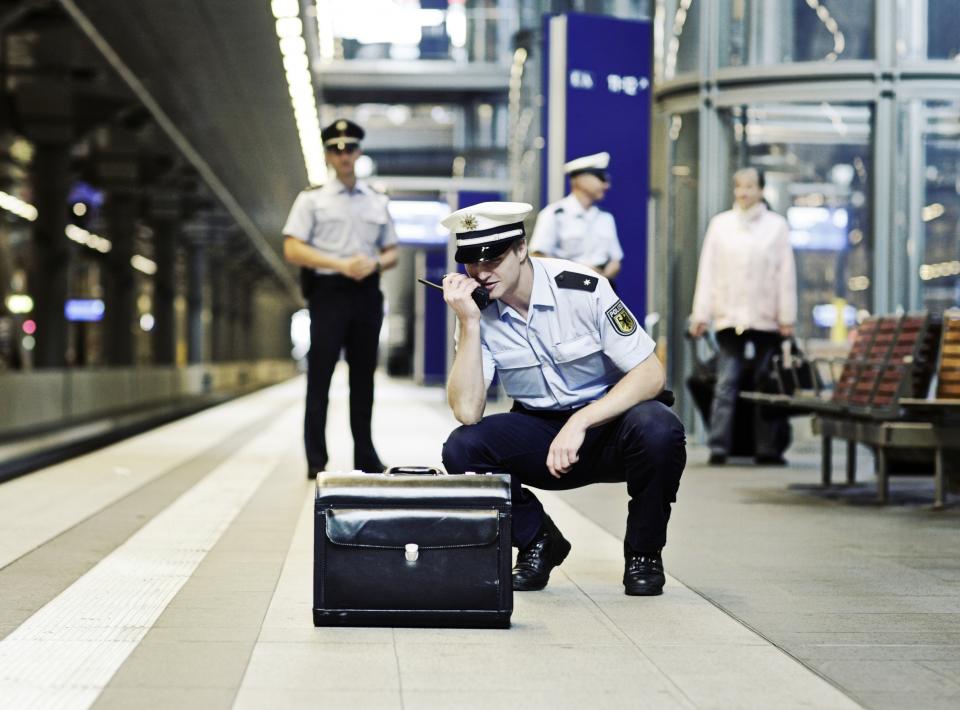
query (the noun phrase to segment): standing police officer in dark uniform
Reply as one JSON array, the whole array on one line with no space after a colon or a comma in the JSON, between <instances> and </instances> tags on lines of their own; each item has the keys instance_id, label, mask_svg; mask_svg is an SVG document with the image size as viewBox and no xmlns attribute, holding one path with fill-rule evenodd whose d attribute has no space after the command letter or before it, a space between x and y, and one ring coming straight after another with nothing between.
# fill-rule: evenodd
<instances>
[{"instance_id":1,"label":"standing police officer in dark uniform","mask_svg":"<svg viewBox=\"0 0 960 710\"><path fill-rule=\"evenodd\" d=\"M483 203L454 212L442 222L457 236L456 260L466 265L467 274L448 274L443 281L445 299L458 318L457 348L447 387L448 401L461 426L450 435L443 448L443 462L449 473L504 471L512 476L513 544L520 549L513 575L513 590L538 590L546 586L552 568L563 562L571 547L526 486L555 490L576 488L596 482L626 481L630 497L624 546L625 566L623 581L626 595L660 595L665 579L660 551L666 542L666 528L686 459L684 429L668 406L673 396L664 390L664 372L654 353L654 344L604 278L590 268L570 261L529 257L522 220L532 208L526 203ZM483 417L487 390L496 371L514 404L511 412ZM487 290L492 303L481 311L471 296L478 286Z\"/></svg>"},{"instance_id":2,"label":"standing police officer in dark uniform","mask_svg":"<svg viewBox=\"0 0 960 710\"><path fill-rule=\"evenodd\" d=\"M302 286L311 317L311 344L308 356L307 390L304 435L309 478L325 468L328 460L325 432L330 380L343 348L349 368L350 421L354 444L354 467L368 472L381 471L384 467L375 449L371 432L374 379L384 300L379 287L379 273L397 264L397 236L387 208L387 198L356 178L355 167L365 130L351 121L339 118L321 132L326 162L336 175L322 186L299 193L284 228L284 255L287 261L301 267Z\"/></svg>"}]
</instances>

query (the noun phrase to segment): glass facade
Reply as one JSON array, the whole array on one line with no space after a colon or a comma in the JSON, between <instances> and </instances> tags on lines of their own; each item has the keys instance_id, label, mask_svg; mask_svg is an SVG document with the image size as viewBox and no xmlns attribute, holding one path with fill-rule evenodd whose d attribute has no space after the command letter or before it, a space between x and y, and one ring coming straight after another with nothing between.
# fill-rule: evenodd
<instances>
[{"instance_id":1,"label":"glass facade","mask_svg":"<svg viewBox=\"0 0 960 710\"><path fill-rule=\"evenodd\" d=\"M787 218L796 259L799 309L797 328L799 337L829 337L839 307L851 325L856 311L869 310L873 243L869 205L871 166L871 108L865 105L821 103L817 104L781 103L735 107L720 111L730 155L726 163L727 206L732 204L732 173L749 165L763 170L766 184L764 195L770 208Z\"/></svg>"},{"instance_id":2,"label":"glass facade","mask_svg":"<svg viewBox=\"0 0 960 710\"><path fill-rule=\"evenodd\" d=\"M801 62L832 62L855 59L870 59L874 57L874 0L837 1L823 0L720 0L719 66L745 66L774 65Z\"/></svg>"},{"instance_id":3,"label":"glass facade","mask_svg":"<svg viewBox=\"0 0 960 710\"><path fill-rule=\"evenodd\" d=\"M678 76L698 71L700 58L700 28L701 16L700 7L703 3L699 0L658 0L656 12L655 43L655 74L658 80L672 80Z\"/></svg>"},{"instance_id":4,"label":"glass facade","mask_svg":"<svg viewBox=\"0 0 960 710\"><path fill-rule=\"evenodd\" d=\"M897 0L897 30L896 50L897 56L902 60L941 60L956 61L960 53L960 14L955 0Z\"/></svg>"},{"instance_id":5,"label":"glass facade","mask_svg":"<svg viewBox=\"0 0 960 710\"><path fill-rule=\"evenodd\" d=\"M656 266L668 274L669 288L655 288L650 310L662 315L658 325L673 390L680 392L693 363L683 341L703 236L710 218L732 204L732 174L748 165L764 171L768 205L788 220L798 275L798 335L809 353L840 356L847 346L847 330L868 314L926 310L936 314L960 304L960 60L960 13L952 0L720 0L714 3L659 0L656 6L657 78L654 108L655 125L663 126L669 148L654 152L651 181L657 212L656 231L670 242ZM690 401L683 401L680 408L688 425L695 423Z\"/></svg>"},{"instance_id":6,"label":"glass facade","mask_svg":"<svg viewBox=\"0 0 960 710\"><path fill-rule=\"evenodd\" d=\"M898 191L898 214L901 234L905 237L907 257L901 267L909 270L902 282L914 285L903 298L913 307L938 312L960 304L960 100L914 100L901 105L898 118L900 137L899 146L907 167L901 177Z\"/></svg>"}]
</instances>

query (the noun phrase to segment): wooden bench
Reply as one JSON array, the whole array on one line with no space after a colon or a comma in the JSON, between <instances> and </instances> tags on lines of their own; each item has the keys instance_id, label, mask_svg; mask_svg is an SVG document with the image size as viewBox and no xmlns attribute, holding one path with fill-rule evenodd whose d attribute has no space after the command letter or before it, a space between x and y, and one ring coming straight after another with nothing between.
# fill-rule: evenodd
<instances>
[{"instance_id":1,"label":"wooden bench","mask_svg":"<svg viewBox=\"0 0 960 710\"><path fill-rule=\"evenodd\" d=\"M832 485L832 439L847 440L847 484L855 483L857 442L870 446L876 455L878 502L888 501L891 464L897 460L909 462L914 471L932 456L935 485L934 508L945 504L944 451L960 449L960 312L945 314L943 326L924 313L899 316L894 335L888 338L889 323L879 323L870 346L858 368L851 362L852 373L842 395L848 397L846 406L817 411L813 421L813 431L821 436L822 456L822 483ZM927 399L936 366L936 397ZM948 391L956 397L955 401L939 396Z\"/></svg>"}]
</instances>

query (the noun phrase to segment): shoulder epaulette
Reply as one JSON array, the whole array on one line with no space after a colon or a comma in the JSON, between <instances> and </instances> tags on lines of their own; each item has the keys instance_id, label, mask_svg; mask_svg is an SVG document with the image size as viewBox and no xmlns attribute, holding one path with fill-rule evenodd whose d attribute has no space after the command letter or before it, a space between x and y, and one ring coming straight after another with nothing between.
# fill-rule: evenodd
<instances>
[{"instance_id":1,"label":"shoulder epaulette","mask_svg":"<svg viewBox=\"0 0 960 710\"><path fill-rule=\"evenodd\" d=\"M321 184L312 184L305 187L303 191L314 191L319 189L323 187L323 185Z\"/></svg>"},{"instance_id":2,"label":"shoulder epaulette","mask_svg":"<svg viewBox=\"0 0 960 710\"><path fill-rule=\"evenodd\" d=\"M559 288L594 292L597 286L599 278L580 273L571 271L564 271L555 276L555 282Z\"/></svg>"},{"instance_id":3,"label":"shoulder epaulette","mask_svg":"<svg viewBox=\"0 0 960 710\"><path fill-rule=\"evenodd\" d=\"M559 206L554 209L554 214L560 214L564 212L564 208L563 206Z\"/></svg>"}]
</instances>

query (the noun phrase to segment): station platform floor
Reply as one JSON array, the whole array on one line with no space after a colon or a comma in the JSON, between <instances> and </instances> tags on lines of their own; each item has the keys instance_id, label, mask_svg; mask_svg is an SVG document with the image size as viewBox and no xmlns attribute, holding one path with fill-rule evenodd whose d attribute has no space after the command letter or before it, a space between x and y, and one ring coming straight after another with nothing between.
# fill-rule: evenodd
<instances>
[{"instance_id":1,"label":"station platform floor","mask_svg":"<svg viewBox=\"0 0 960 710\"><path fill-rule=\"evenodd\" d=\"M704 449L692 445L664 556L669 579L663 597L636 598L623 595L621 538L627 504L624 485L607 484L541 497L574 549L543 592L517 593L510 630L314 628L311 620L313 483L306 479L300 434L305 382L300 377L0 485L0 708L423 708L960 708L960 505L932 512L932 479L897 479L890 507L870 504L868 485L825 496L813 486L819 476L816 448L799 446L784 469L737 465L708 468ZM388 463L439 464L441 442L455 425L440 390L382 377L378 382L374 430L380 454ZM331 469L352 467L344 373L338 372L332 392L329 426ZM861 456L861 477L869 483L869 456Z\"/></svg>"}]
</instances>

